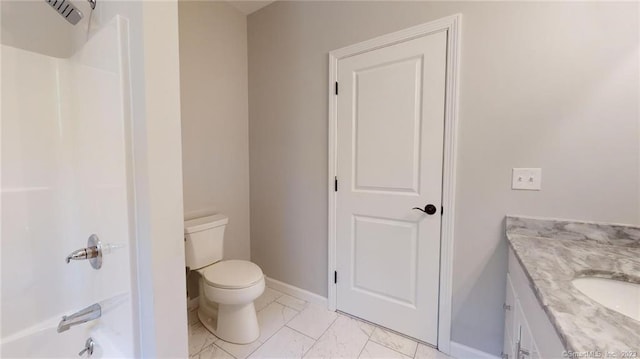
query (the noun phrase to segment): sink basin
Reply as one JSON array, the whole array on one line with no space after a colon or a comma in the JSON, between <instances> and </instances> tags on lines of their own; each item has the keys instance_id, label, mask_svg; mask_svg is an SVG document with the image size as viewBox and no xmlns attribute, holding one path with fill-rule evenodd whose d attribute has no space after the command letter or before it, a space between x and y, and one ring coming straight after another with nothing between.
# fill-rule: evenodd
<instances>
[{"instance_id":1,"label":"sink basin","mask_svg":"<svg viewBox=\"0 0 640 359\"><path fill-rule=\"evenodd\" d=\"M610 279L591 277L575 278L571 283L581 292L595 301L606 307L636 320L640 321L640 284L638 284Z\"/></svg>"}]
</instances>

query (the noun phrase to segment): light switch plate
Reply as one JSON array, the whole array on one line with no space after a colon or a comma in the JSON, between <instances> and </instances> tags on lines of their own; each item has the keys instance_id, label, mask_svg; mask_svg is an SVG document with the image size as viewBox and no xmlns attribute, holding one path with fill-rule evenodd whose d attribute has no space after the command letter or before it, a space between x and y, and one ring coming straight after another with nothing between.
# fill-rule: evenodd
<instances>
[{"instance_id":1,"label":"light switch plate","mask_svg":"<svg viewBox=\"0 0 640 359\"><path fill-rule=\"evenodd\" d=\"M541 168L513 168L512 175L512 189L517 190L541 190Z\"/></svg>"}]
</instances>

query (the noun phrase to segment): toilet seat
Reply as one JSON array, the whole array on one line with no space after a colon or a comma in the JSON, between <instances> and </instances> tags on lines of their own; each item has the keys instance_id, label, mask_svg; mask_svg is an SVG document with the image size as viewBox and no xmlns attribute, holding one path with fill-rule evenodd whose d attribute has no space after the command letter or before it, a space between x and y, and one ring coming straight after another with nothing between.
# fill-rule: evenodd
<instances>
[{"instance_id":1,"label":"toilet seat","mask_svg":"<svg viewBox=\"0 0 640 359\"><path fill-rule=\"evenodd\" d=\"M213 264L204 268L198 270L207 285L218 288L227 289L241 289L250 287L259 283L263 280L264 276L259 266L251 262L242 260L225 260Z\"/></svg>"}]
</instances>

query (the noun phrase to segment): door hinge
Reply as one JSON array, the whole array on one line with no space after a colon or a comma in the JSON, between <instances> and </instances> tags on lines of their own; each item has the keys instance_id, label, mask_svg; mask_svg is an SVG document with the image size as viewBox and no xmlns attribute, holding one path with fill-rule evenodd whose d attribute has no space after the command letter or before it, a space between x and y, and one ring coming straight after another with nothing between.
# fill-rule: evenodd
<instances>
[{"instance_id":1,"label":"door hinge","mask_svg":"<svg viewBox=\"0 0 640 359\"><path fill-rule=\"evenodd\" d=\"M337 80L335 83L335 95L338 95L339 90L339 86Z\"/></svg>"},{"instance_id":2,"label":"door hinge","mask_svg":"<svg viewBox=\"0 0 640 359\"><path fill-rule=\"evenodd\" d=\"M503 308L506 312L507 311L511 310L511 305L509 305L505 303L503 304Z\"/></svg>"},{"instance_id":3,"label":"door hinge","mask_svg":"<svg viewBox=\"0 0 640 359\"><path fill-rule=\"evenodd\" d=\"M337 271L334 271L334 283L337 283Z\"/></svg>"},{"instance_id":4,"label":"door hinge","mask_svg":"<svg viewBox=\"0 0 640 359\"><path fill-rule=\"evenodd\" d=\"M505 352L501 352L501 358L504 359L509 359L509 355L504 353Z\"/></svg>"},{"instance_id":5,"label":"door hinge","mask_svg":"<svg viewBox=\"0 0 640 359\"><path fill-rule=\"evenodd\" d=\"M441 215L443 215L443 206L441 206Z\"/></svg>"},{"instance_id":6,"label":"door hinge","mask_svg":"<svg viewBox=\"0 0 640 359\"><path fill-rule=\"evenodd\" d=\"M337 192L338 190L338 180L336 175L334 178L334 191Z\"/></svg>"}]
</instances>

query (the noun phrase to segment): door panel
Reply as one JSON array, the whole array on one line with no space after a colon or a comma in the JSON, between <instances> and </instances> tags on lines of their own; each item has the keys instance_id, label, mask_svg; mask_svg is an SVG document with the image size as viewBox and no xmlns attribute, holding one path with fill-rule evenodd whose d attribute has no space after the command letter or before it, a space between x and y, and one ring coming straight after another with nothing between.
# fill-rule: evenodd
<instances>
[{"instance_id":1,"label":"door panel","mask_svg":"<svg viewBox=\"0 0 640 359\"><path fill-rule=\"evenodd\" d=\"M429 215L411 208L432 204L437 208L441 207L446 59L446 32L440 32L339 60L337 69L341 92L338 97L337 170L340 186L336 199L337 270L339 279L337 285L337 309L433 344L437 341L440 239L441 211Z\"/></svg>"},{"instance_id":2,"label":"door panel","mask_svg":"<svg viewBox=\"0 0 640 359\"><path fill-rule=\"evenodd\" d=\"M414 307L416 300L416 263L417 227L416 223L396 220L362 216L354 216L353 255L352 262L354 266L354 278L353 287L365 293ZM379 265L386 262L385 266Z\"/></svg>"},{"instance_id":3,"label":"door panel","mask_svg":"<svg viewBox=\"0 0 640 359\"><path fill-rule=\"evenodd\" d=\"M355 189L360 190L379 190L415 193L419 191L419 143L421 75L422 58L409 58L354 72L355 80L354 97L354 151ZM383 146L386 142L394 146Z\"/></svg>"}]
</instances>

